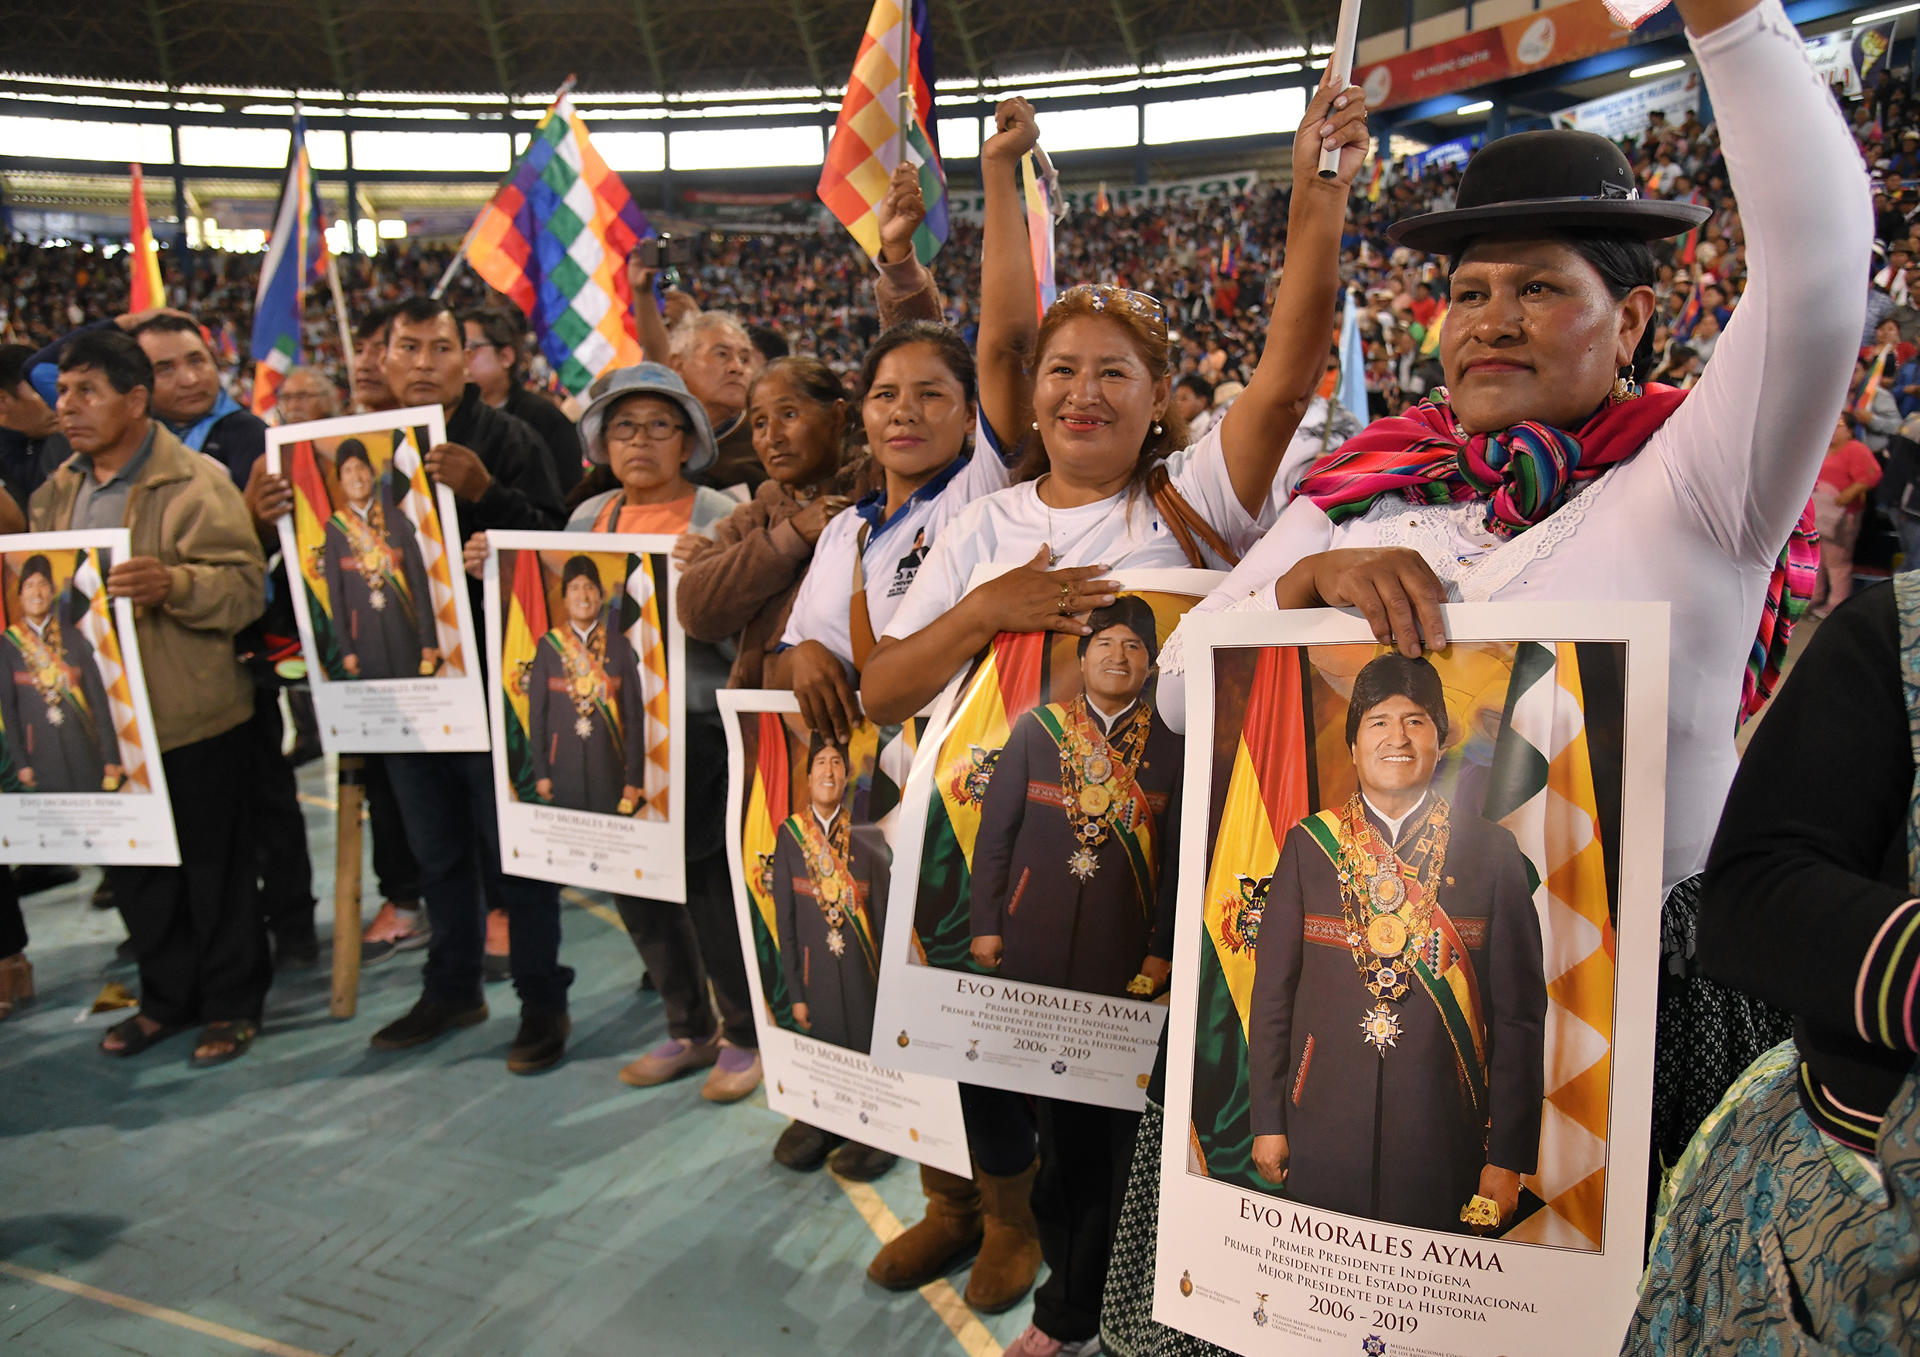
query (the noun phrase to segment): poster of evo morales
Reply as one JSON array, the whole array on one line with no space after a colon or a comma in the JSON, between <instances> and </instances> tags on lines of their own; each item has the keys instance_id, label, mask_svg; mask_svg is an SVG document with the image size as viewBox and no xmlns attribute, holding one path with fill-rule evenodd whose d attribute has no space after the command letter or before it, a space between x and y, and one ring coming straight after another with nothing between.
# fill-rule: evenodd
<instances>
[{"instance_id":1,"label":"poster of evo morales","mask_svg":"<svg viewBox=\"0 0 1920 1357\"><path fill-rule=\"evenodd\" d=\"M718 695L729 747L729 855L738 921L752 989L769 1106L819 1128L959 1175L972 1173L956 1083L951 1080L877 1067L871 1057L880 940L886 924L900 798L924 723L919 717L903 726L856 725L845 744L809 733L790 692L726 691Z\"/></svg>"},{"instance_id":2,"label":"poster of evo morales","mask_svg":"<svg viewBox=\"0 0 1920 1357\"><path fill-rule=\"evenodd\" d=\"M1197 616L1187 631L1187 811L1179 867L1182 901L1171 1018L1155 1318L1238 1352L1273 1351L1277 1333L1298 1345L1425 1357L1511 1352L1614 1353L1641 1274L1658 955L1668 629L1665 605L1449 607L1445 649L1413 659L1375 644L1364 621L1335 612Z\"/></svg>"},{"instance_id":3,"label":"poster of evo morales","mask_svg":"<svg viewBox=\"0 0 1920 1357\"><path fill-rule=\"evenodd\" d=\"M108 597L105 582L115 562L129 558L128 532L114 529L0 536L0 863L175 865L180 859L141 661L133 604Z\"/></svg>"},{"instance_id":4,"label":"poster of evo morales","mask_svg":"<svg viewBox=\"0 0 1920 1357\"><path fill-rule=\"evenodd\" d=\"M443 413L437 405L268 428L267 468L289 479L294 508L279 521L281 552L296 593L295 610L323 746L330 752L447 752L488 748L486 718L468 592L462 580L456 510L451 491L428 480L425 454L444 439Z\"/></svg>"},{"instance_id":5,"label":"poster of evo morales","mask_svg":"<svg viewBox=\"0 0 1920 1357\"><path fill-rule=\"evenodd\" d=\"M1158 651L1183 614L1220 578L1214 571L1120 571L1117 602L1088 615L1091 634L1002 633L941 696L931 725L938 733L915 766L901 813L906 827L894 871L890 921L883 947L876 1060L969 1083L1123 1108L1140 1108L1165 1019L1173 918L1170 876L1181 820L1182 745L1154 707Z\"/></svg>"},{"instance_id":6,"label":"poster of evo morales","mask_svg":"<svg viewBox=\"0 0 1920 1357\"><path fill-rule=\"evenodd\" d=\"M672 607L675 580L669 536L542 532L489 532L484 586L492 739L502 870L513 875L676 902L685 901L684 814L673 789L684 786L684 636Z\"/></svg>"}]
</instances>

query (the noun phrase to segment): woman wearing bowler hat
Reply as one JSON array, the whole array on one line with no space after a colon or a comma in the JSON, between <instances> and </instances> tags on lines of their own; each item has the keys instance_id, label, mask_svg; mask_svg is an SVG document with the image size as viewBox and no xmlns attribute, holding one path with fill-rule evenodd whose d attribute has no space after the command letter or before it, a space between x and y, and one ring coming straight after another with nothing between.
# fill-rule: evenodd
<instances>
[{"instance_id":1,"label":"woman wearing bowler hat","mask_svg":"<svg viewBox=\"0 0 1920 1357\"><path fill-rule=\"evenodd\" d=\"M1747 236L1750 284L1699 384L1686 393L1637 383L1650 356L1656 261L1647 244L1700 224L1708 208L1641 197L1626 159L1603 137L1567 131L1521 133L1486 146L1465 170L1454 209L1403 220L1388 230L1394 243L1447 256L1452 294L1439 349L1447 384L1404 415L1380 420L1307 470L1277 524L1200 611L1355 607L1381 640L1411 656L1446 645L1441 603L1493 601L1662 601L1672 608L1664 875L1665 901L1654 1095L1654 1151L1669 1163L1741 1069L1787 1034L1783 1017L1696 976L1691 958L1698 876L1737 761L1733 736L1782 659L1789 619L1804 610L1815 555L1801 530L1828 436L1844 399L1863 321L1872 220L1861 160L1778 0L1677 0L1713 104ZM1178 632L1162 655L1162 709L1179 721L1185 661ZM1140 1346L1121 1334L1116 1353Z\"/></svg>"}]
</instances>

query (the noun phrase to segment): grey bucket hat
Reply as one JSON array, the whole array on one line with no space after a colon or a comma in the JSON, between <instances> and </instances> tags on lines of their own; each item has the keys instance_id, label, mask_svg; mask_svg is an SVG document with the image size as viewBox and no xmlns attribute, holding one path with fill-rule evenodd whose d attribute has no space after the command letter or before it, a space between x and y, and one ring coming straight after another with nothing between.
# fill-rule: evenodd
<instances>
[{"instance_id":1,"label":"grey bucket hat","mask_svg":"<svg viewBox=\"0 0 1920 1357\"><path fill-rule=\"evenodd\" d=\"M681 406L691 425L692 448L684 469L689 478L708 470L717 459L717 449L708 418L701 403L692 396L681 377L668 366L653 361L616 369L601 375L588 389L588 405L580 420L579 431L588 462L603 466L609 462L604 435L605 416L620 399L637 393L657 396Z\"/></svg>"}]
</instances>

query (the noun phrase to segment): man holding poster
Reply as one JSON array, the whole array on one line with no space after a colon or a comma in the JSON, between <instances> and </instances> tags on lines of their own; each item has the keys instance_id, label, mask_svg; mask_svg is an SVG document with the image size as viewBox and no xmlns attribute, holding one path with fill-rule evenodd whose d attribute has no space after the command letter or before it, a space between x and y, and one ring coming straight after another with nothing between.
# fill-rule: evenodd
<instances>
[{"instance_id":1,"label":"man holding poster","mask_svg":"<svg viewBox=\"0 0 1920 1357\"><path fill-rule=\"evenodd\" d=\"M430 676L439 664L438 638L426 568L411 524L394 503L390 485L379 480L363 442L347 437L333 450L336 472L346 503L328 519L324 535L322 572L333 607L342 666L351 680Z\"/></svg>"},{"instance_id":2,"label":"man holding poster","mask_svg":"<svg viewBox=\"0 0 1920 1357\"><path fill-rule=\"evenodd\" d=\"M850 786L846 748L815 736L807 755L808 808L789 817L781 826L770 871L780 956L795 1023L808 1035L864 1054L870 1050L878 966L878 941L884 928L890 857L855 836L845 799Z\"/></svg>"},{"instance_id":3,"label":"man holding poster","mask_svg":"<svg viewBox=\"0 0 1920 1357\"><path fill-rule=\"evenodd\" d=\"M1431 786L1449 724L1442 680L1430 661L1389 652L1369 662L1354 680L1345 727L1359 788L1342 808L1310 814L1288 833L1267 892L1257 940L1249 1041L1254 1164L1261 1176L1304 1204L1429 1230L1497 1227L1517 1209L1521 1177L1537 1168L1544 1087L1543 1040L1547 1000L1540 931L1525 860L1511 832L1452 805Z\"/></svg>"},{"instance_id":4,"label":"man holding poster","mask_svg":"<svg viewBox=\"0 0 1920 1357\"><path fill-rule=\"evenodd\" d=\"M604 618L605 590L593 559L578 553L567 560L562 572L562 595L566 617L542 636L527 677L530 753L537 795L561 808L610 815L632 816L641 801L647 766L646 716L637 659L627 638Z\"/></svg>"},{"instance_id":5,"label":"man holding poster","mask_svg":"<svg viewBox=\"0 0 1920 1357\"><path fill-rule=\"evenodd\" d=\"M18 585L21 621L7 628L0 642L0 712L20 789L39 793L117 791L124 773L113 716L91 646L77 627L63 626L54 615L55 588L51 563L45 554L35 554L24 563Z\"/></svg>"},{"instance_id":6,"label":"man holding poster","mask_svg":"<svg viewBox=\"0 0 1920 1357\"><path fill-rule=\"evenodd\" d=\"M1006 978L1110 995L1148 995L1164 984L1170 971L1171 919L1157 919L1159 865L1175 856L1182 743L1159 723L1143 695L1159 649L1151 605L1129 594L1090 614L1091 633L1077 642L1083 691L1071 700L1039 706L1021 715L997 760L984 800L974 862L971 954L975 963Z\"/></svg>"}]
</instances>

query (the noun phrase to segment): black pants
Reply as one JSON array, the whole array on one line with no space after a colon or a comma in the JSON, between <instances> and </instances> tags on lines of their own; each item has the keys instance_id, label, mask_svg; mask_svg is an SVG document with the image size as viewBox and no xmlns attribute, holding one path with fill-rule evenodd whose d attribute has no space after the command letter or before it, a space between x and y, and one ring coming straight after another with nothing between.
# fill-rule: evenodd
<instances>
[{"instance_id":1,"label":"black pants","mask_svg":"<svg viewBox=\"0 0 1920 1357\"><path fill-rule=\"evenodd\" d=\"M142 1013L165 1024L259 1019L272 972L266 934L257 904L255 810L258 800L252 788L256 735L248 722L219 735L162 754L181 860L178 867L120 867L108 869L115 904L127 927L139 961Z\"/></svg>"},{"instance_id":2,"label":"black pants","mask_svg":"<svg viewBox=\"0 0 1920 1357\"><path fill-rule=\"evenodd\" d=\"M403 808L407 839L420 870L420 883L432 930L424 976L426 999L466 1007L481 1004L485 923L482 882L487 879L507 912L511 939L510 973L523 1006L564 1013L573 971L558 962L561 928L558 886L502 873L491 758L482 752L449 754L392 754L385 756L388 776Z\"/></svg>"},{"instance_id":3,"label":"black pants","mask_svg":"<svg viewBox=\"0 0 1920 1357\"><path fill-rule=\"evenodd\" d=\"M752 1003L724 843L727 759L724 731L716 714L689 713L687 721L685 850L687 862L687 904L616 895L616 907L665 1005L670 1036L682 1040L705 1041L718 1024L729 1043L757 1050ZM708 999L709 980L719 1013Z\"/></svg>"},{"instance_id":4,"label":"black pants","mask_svg":"<svg viewBox=\"0 0 1920 1357\"><path fill-rule=\"evenodd\" d=\"M1036 1151L1036 1120L1032 1100L1026 1095L1005 1090L960 1084L959 1095L971 1156L981 1172L997 1177L1011 1177L1024 1171L1033 1161Z\"/></svg>"},{"instance_id":5,"label":"black pants","mask_svg":"<svg viewBox=\"0 0 1920 1357\"><path fill-rule=\"evenodd\" d=\"M1117 1225L1140 1122L1140 1113L1040 1097L1036 1102L1040 1164L1031 1195L1042 1253L1051 1273L1034 1294L1033 1323L1050 1337L1067 1343L1087 1339L1098 1333L1100 1309Z\"/></svg>"},{"instance_id":6,"label":"black pants","mask_svg":"<svg viewBox=\"0 0 1920 1357\"><path fill-rule=\"evenodd\" d=\"M19 896L10 871L0 866L0 958L10 957L23 951L29 942Z\"/></svg>"},{"instance_id":7,"label":"black pants","mask_svg":"<svg viewBox=\"0 0 1920 1357\"><path fill-rule=\"evenodd\" d=\"M376 879L382 898L404 908L417 908L420 900L419 869L407 840L404 822L387 770L386 755L366 755L363 764L363 778L372 844L372 859Z\"/></svg>"},{"instance_id":8,"label":"black pants","mask_svg":"<svg viewBox=\"0 0 1920 1357\"><path fill-rule=\"evenodd\" d=\"M258 684L255 691L255 712L247 728L253 744L253 795L261 911L270 931L280 937L310 936L314 930L315 901L312 886L312 869L304 818L299 804L296 772L281 751L284 729L276 687Z\"/></svg>"}]
</instances>

